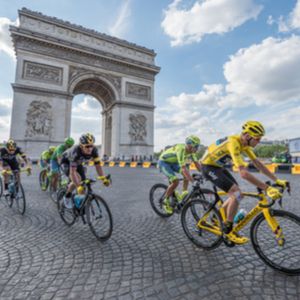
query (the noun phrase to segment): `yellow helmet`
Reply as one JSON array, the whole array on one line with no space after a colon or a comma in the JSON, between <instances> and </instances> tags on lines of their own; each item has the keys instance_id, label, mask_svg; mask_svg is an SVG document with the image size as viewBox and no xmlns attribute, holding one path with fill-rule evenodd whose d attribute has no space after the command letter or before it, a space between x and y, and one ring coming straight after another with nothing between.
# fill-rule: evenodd
<instances>
[{"instance_id":1,"label":"yellow helmet","mask_svg":"<svg viewBox=\"0 0 300 300\"><path fill-rule=\"evenodd\" d=\"M15 141L11 139L9 139L6 144L6 148L9 150L15 150L17 146Z\"/></svg>"},{"instance_id":2,"label":"yellow helmet","mask_svg":"<svg viewBox=\"0 0 300 300\"><path fill-rule=\"evenodd\" d=\"M85 133L87 134L83 134L80 138L79 141L80 139L80 144L83 145L93 145L95 143L95 139L93 135L90 133Z\"/></svg>"},{"instance_id":3,"label":"yellow helmet","mask_svg":"<svg viewBox=\"0 0 300 300\"><path fill-rule=\"evenodd\" d=\"M260 122L256 121L248 121L242 126L243 132L242 130L243 135L244 133L248 133L251 137L256 138L257 138L261 137L265 135L265 130L263 126Z\"/></svg>"}]
</instances>

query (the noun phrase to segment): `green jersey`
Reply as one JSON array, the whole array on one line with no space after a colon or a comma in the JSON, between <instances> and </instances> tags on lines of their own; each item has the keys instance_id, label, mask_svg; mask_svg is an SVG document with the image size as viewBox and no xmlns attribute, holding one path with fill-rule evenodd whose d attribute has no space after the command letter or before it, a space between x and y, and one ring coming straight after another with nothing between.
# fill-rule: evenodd
<instances>
[{"instance_id":1,"label":"green jersey","mask_svg":"<svg viewBox=\"0 0 300 300\"><path fill-rule=\"evenodd\" d=\"M170 163L177 163L181 167L187 164L188 160L192 160L194 162L198 160L196 155L193 153L187 153L185 147L187 146L184 144L178 144L166 150L160 155L159 159L165 162Z\"/></svg>"},{"instance_id":2,"label":"green jersey","mask_svg":"<svg viewBox=\"0 0 300 300\"><path fill-rule=\"evenodd\" d=\"M51 158L51 154L50 154L49 150L46 150L42 152L41 157L42 160L49 162Z\"/></svg>"},{"instance_id":3,"label":"green jersey","mask_svg":"<svg viewBox=\"0 0 300 300\"><path fill-rule=\"evenodd\" d=\"M56 160L57 162L58 157L61 157L63 152L68 149L66 145L64 144L60 144L62 145L57 146L53 154L52 155L51 159L54 160Z\"/></svg>"}]
</instances>

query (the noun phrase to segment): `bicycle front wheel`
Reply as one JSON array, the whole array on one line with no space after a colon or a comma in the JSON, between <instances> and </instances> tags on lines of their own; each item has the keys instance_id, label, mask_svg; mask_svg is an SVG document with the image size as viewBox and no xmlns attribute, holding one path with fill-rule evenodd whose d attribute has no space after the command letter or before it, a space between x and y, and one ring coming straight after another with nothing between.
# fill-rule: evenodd
<instances>
[{"instance_id":1,"label":"bicycle front wheel","mask_svg":"<svg viewBox=\"0 0 300 300\"><path fill-rule=\"evenodd\" d=\"M69 226L73 225L76 219L73 208L71 209L65 207L64 200L64 196L66 192L66 190L67 189L63 188L58 191L57 202L58 211L61 218L65 224Z\"/></svg>"},{"instance_id":2,"label":"bicycle front wheel","mask_svg":"<svg viewBox=\"0 0 300 300\"><path fill-rule=\"evenodd\" d=\"M151 188L150 193L150 202L151 206L155 212L155 213L164 218L167 218L171 216L173 214L169 214L164 210L163 203L168 186L164 184L156 184Z\"/></svg>"},{"instance_id":3,"label":"bicycle front wheel","mask_svg":"<svg viewBox=\"0 0 300 300\"><path fill-rule=\"evenodd\" d=\"M90 199L88 200L85 208L85 212L87 217L87 221L92 232L98 240L104 241L110 238L113 228L113 222L111 213L109 208L104 199L97 195L92 195Z\"/></svg>"},{"instance_id":4,"label":"bicycle front wheel","mask_svg":"<svg viewBox=\"0 0 300 300\"><path fill-rule=\"evenodd\" d=\"M20 214L23 215L25 212L26 208L26 204L25 193L22 184L19 184L18 190L13 201L13 202L15 205L15 207Z\"/></svg>"},{"instance_id":5,"label":"bicycle front wheel","mask_svg":"<svg viewBox=\"0 0 300 300\"><path fill-rule=\"evenodd\" d=\"M182 226L187 237L198 247L207 250L211 250L216 248L223 242L222 234L218 235L213 232L222 232L222 226L221 217L217 209L213 208L208 214L206 218L203 217L207 212L211 204L207 201L203 199L194 199L186 204L182 210L181 219ZM199 227L199 222L203 218L203 222L203 227Z\"/></svg>"},{"instance_id":6,"label":"bicycle front wheel","mask_svg":"<svg viewBox=\"0 0 300 300\"><path fill-rule=\"evenodd\" d=\"M300 218L294 214L286 211L278 210L271 210L271 216L276 219L282 230L284 238L284 243L280 245L276 239L275 235L272 231L263 214L260 214L253 222L251 228L251 240L255 251L262 260L268 265L274 269L290 275L296 275L300 274Z\"/></svg>"}]
</instances>

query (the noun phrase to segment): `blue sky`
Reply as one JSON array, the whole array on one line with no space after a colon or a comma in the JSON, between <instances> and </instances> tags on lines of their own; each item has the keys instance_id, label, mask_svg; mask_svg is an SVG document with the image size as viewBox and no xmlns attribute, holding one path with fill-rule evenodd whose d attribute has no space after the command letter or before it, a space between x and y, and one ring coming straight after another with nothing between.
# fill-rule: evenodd
<instances>
[{"instance_id":1,"label":"blue sky","mask_svg":"<svg viewBox=\"0 0 300 300\"><path fill-rule=\"evenodd\" d=\"M181 0L109 0L97 0L75 1L70 0L34 1L10 1L0 0L0 139L8 139L11 108L13 94L10 84L14 81L15 67L15 60L7 31L8 25L16 22L18 9L24 7L130 41L154 50L157 54L156 63L162 70L156 77L155 92L155 149L159 151L164 145L182 142L188 134L197 134L206 145L223 136L238 133L243 122L249 119L258 120L265 124L268 139L280 139L300 137L300 0ZM101 134L101 107L92 97L81 95L73 100L72 133L76 138L82 132L88 130L94 132L99 142Z\"/></svg>"}]
</instances>

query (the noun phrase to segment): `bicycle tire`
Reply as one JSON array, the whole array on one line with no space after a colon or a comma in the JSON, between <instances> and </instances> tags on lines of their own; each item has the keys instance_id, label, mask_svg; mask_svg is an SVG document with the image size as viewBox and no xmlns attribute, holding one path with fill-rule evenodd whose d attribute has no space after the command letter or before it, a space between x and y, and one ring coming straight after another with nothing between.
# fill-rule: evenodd
<instances>
[{"instance_id":1,"label":"bicycle tire","mask_svg":"<svg viewBox=\"0 0 300 300\"><path fill-rule=\"evenodd\" d=\"M71 226L75 223L76 219L76 216L73 209L69 209L65 207L64 203L63 198L66 192L66 190L65 188L61 188L58 192L57 200L57 204L58 212L61 218L66 225Z\"/></svg>"},{"instance_id":2,"label":"bicycle tire","mask_svg":"<svg viewBox=\"0 0 300 300\"><path fill-rule=\"evenodd\" d=\"M150 193L149 197L151 206L155 213L161 217L166 218L167 218L173 215L175 213L169 214L164 211L163 204L164 196L168 186L164 184L159 183L154 185L153 185L150 191ZM160 188L161 190L161 191L156 198L155 194Z\"/></svg>"},{"instance_id":3,"label":"bicycle tire","mask_svg":"<svg viewBox=\"0 0 300 300\"><path fill-rule=\"evenodd\" d=\"M181 223L184 231L189 240L198 247L207 250L212 250L218 247L222 243L223 239L222 235L220 236L201 228L197 228L197 224L207 210L210 205L210 202L206 201L204 195L206 194L202 194L203 199L194 199L188 202L183 208L181 215ZM218 228L222 226L221 216L216 208L213 208L210 213L210 219L215 223L214 226L217 224Z\"/></svg>"},{"instance_id":4,"label":"bicycle tire","mask_svg":"<svg viewBox=\"0 0 300 300\"><path fill-rule=\"evenodd\" d=\"M279 210L271 210L270 212L273 217L275 217L283 231L285 242L283 246L279 246L276 242L276 238L262 213L255 218L250 229L251 241L254 249L257 254L262 260L265 263L272 268L289 275L300 275L300 217L290 212ZM286 226L287 220L293 222ZM287 265L280 265L280 263L287 263ZM264 229L268 230L263 231Z\"/></svg>"},{"instance_id":5,"label":"bicycle tire","mask_svg":"<svg viewBox=\"0 0 300 300\"><path fill-rule=\"evenodd\" d=\"M12 205L14 205L19 213L22 215L25 213L26 207L26 201L24 189L21 183L19 185L19 189L17 193L16 192L16 196L12 201Z\"/></svg>"},{"instance_id":6,"label":"bicycle tire","mask_svg":"<svg viewBox=\"0 0 300 300\"><path fill-rule=\"evenodd\" d=\"M85 207L85 211L87 219L87 222L92 232L98 240L103 241L109 239L112 233L113 229L113 222L112 215L110 211L109 207L103 198L98 195L92 194L88 200ZM106 226L104 227L103 222Z\"/></svg>"},{"instance_id":7,"label":"bicycle tire","mask_svg":"<svg viewBox=\"0 0 300 300\"><path fill-rule=\"evenodd\" d=\"M0 177L0 199L2 197L3 193L3 181L1 175Z\"/></svg>"},{"instance_id":8,"label":"bicycle tire","mask_svg":"<svg viewBox=\"0 0 300 300\"><path fill-rule=\"evenodd\" d=\"M45 169L41 171L39 175L39 181L40 187L42 191L46 191L48 189L49 183L49 179L47 175L47 169L46 171ZM45 185L45 187L43 190L43 185Z\"/></svg>"}]
</instances>

